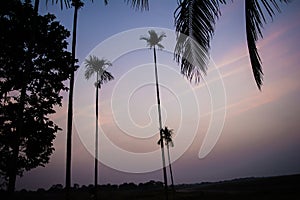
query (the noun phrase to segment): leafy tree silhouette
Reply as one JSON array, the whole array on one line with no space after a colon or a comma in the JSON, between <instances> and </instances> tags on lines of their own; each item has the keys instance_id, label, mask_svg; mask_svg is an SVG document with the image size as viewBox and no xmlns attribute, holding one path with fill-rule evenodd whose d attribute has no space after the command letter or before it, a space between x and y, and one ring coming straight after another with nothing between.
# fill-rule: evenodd
<instances>
[{"instance_id":1,"label":"leafy tree silhouette","mask_svg":"<svg viewBox=\"0 0 300 200\"><path fill-rule=\"evenodd\" d=\"M155 73L156 89L156 93L158 108L159 126L159 130L163 129L162 128L161 110L160 103L160 95L159 91L158 74L157 68L156 51L156 46L158 49L162 49L165 47L160 43L166 35L165 33L162 33L158 35L155 31L156 30L148 30L149 36L142 36L141 35L140 40L145 40L147 44L150 48L151 50L153 47L154 63ZM163 175L164 179L165 191L166 199L168 199L168 190L167 177L165 161L164 147L164 143L162 142L160 143L162 155L163 169ZM160 140L163 140L163 136L161 130L160 133Z\"/></svg>"},{"instance_id":2,"label":"leafy tree silhouette","mask_svg":"<svg viewBox=\"0 0 300 200\"><path fill-rule=\"evenodd\" d=\"M95 84L96 90L96 102L95 100L96 106L95 110L96 118L96 123L95 144L95 161L94 172L95 170L94 179L95 195L95 199L97 199L97 195L98 177L98 122L99 124L98 116L98 112L99 108L98 107L98 103L99 89L101 89L101 85L109 81L114 79L114 77L107 71L106 70L107 67L112 66L111 62L105 59L100 59L95 56L90 56L89 59L85 59L85 68L86 66L85 77L86 79L90 79L93 75L96 75L96 80Z\"/></svg>"},{"instance_id":3,"label":"leafy tree silhouette","mask_svg":"<svg viewBox=\"0 0 300 200\"><path fill-rule=\"evenodd\" d=\"M30 1L21 2L16 0L12 1L6 0L2 2L2 9L0 9L0 25L1 29L0 36L0 95L1 99L0 112L0 175L8 185L8 189L11 193L15 190L16 175L21 176L23 172L44 165L49 162L50 156L54 150L52 141L53 142L55 135L60 129L54 122L49 119L49 115L55 113L54 106L62 106L62 97L59 92L68 90L63 83L75 69L71 66L71 54L66 50L67 46L66 38L70 35L68 31L56 21L54 15L36 16ZM35 27L31 24L35 20ZM34 41L31 34L34 33Z\"/></svg>"}]
</instances>

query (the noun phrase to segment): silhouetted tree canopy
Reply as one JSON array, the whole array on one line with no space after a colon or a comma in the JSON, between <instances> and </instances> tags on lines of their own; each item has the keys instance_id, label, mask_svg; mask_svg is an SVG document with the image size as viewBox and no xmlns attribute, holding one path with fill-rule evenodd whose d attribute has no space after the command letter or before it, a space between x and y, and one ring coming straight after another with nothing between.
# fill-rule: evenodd
<instances>
[{"instance_id":1,"label":"silhouetted tree canopy","mask_svg":"<svg viewBox=\"0 0 300 200\"><path fill-rule=\"evenodd\" d=\"M50 156L54 150L53 146L53 142L55 135L60 129L48 116L55 113L54 107L62 105L62 97L60 92L68 89L63 83L75 69L71 67L71 54L66 50L67 46L66 38L71 34L65 28L56 21L54 15L37 16L35 15L30 1L21 2L16 0L5 0L1 2L0 15L0 94L1 101L0 104L0 176L2 180L7 181L9 176L14 173L20 176L24 172L40 166L44 166L49 160ZM17 155L17 162L14 162L14 155Z\"/></svg>"}]
</instances>

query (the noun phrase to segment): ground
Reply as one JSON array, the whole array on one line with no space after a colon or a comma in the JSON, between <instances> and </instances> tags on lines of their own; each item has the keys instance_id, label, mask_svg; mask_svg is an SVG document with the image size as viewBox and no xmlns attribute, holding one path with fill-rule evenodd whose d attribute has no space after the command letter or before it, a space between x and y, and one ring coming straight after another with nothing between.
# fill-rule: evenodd
<instances>
[{"instance_id":1,"label":"ground","mask_svg":"<svg viewBox=\"0 0 300 200\"><path fill-rule=\"evenodd\" d=\"M246 178L227 181L209 183L193 184L186 184L176 185L176 192L169 191L169 200L178 199L185 199L189 200L193 199L214 200L232 200L239 199L248 200L252 199L259 200L281 200L298 199L300 196L300 174L298 175L280 176L276 177L254 178ZM123 187L123 188L117 186L103 187L98 190L98 199L102 200L106 199L113 200L111 199L121 200L129 199L136 200L140 199L147 200L161 200L165 199L164 195L164 191L160 188L143 187L139 186L127 185L127 188ZM42 200L50 200L54 199L56 200L65 199L65 195L64 190L60 189L54 190L40 190L31 192L27 191L20 191L16 192L15 199L25 200L28 199L33 200L37 199ZM72 200L85 200L92 199L92 191L87 186L72 190L71 197ZM0 194L2 200L7 199L12 199L7 197L3 191Z\"/></svg>"}]
</instances>

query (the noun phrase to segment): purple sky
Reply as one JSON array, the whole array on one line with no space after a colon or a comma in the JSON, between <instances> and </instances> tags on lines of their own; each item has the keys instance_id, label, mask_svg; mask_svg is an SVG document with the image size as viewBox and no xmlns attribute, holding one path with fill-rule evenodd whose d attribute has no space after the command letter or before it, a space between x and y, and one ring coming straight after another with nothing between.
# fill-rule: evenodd
<instances>
[{"instance_id":1,"label":"purple sky","mask_svg":"<svg viewBox=\"0 0 300 200\"><path fill-rule=\"evenodd\" d=\"M173 60L172 52L158 51L160 81L165 85L161 90L164 123L175 130L174 146L171 150L171 154L176 156L180 148L188 143L183 136L196 130L191 144L173 164L175 183L191 183L252 176L267 176L300 173L300 161L297 156L300 149L300 108L298 104L300 100L300 71L298 66L300 62L299 43L300 26L299 1L294 1L288 5L281 5L282 13L276 15L273 22L269 21L264 30L264 39L259 41L258 46L264 69L264 85L261 93L257 88L253 78L246 47L243 1L237 1L222 7L222 15L217 24L211 50L211 58L212 62L204 81L198 85L188 83L179 73L179 68ZM125 89L133 87L139 77L146 82L154 80L153 74L152 51L147 48L126 53L113 61L113 67L108 70L115 76L115 80L103 86L100 95L100 124L103 132L115 145L126 151L141 154L159 150L157 143L158 137L156 132L157 122L155 89L153 84L145 85L134 90L129 99ZM100 0L93 4L89 3L79 12L78 29L77 56L80 64L99 43L116 34L136 28L147 27L159 27L174 30L173 12L176 7L176 1L150 1L150 12L137 12L124 4L111 1L106 8ZM87 81L83 79L83 66L77 73L75 96L75 106L72 169L72 183L89 184L93 183L93 173L94 159L88 150L93 148L94 140L94 93L93 80ZM36 189L42 187L47 188L56 183L64 184L65 170L65 157L66 131L58 132L55 142L56 150L52 156L49 164L44 168L40 167L26 173L17 182L17 188ZM227 100L225 107L219 108L226 111L225 123L220 136L214 148L204 158L199 159L198 155L213 116L218 116L211 108L215 98L224 98L222 91L212 91L214 96L210 96L209 89L222 80L224 84L224 90ZM162 180L162 170L144 173L127 173L99 164L99 183L145 182L151 180ZM47 6L40 4L41 13L52 12L57 15L59 21L71 30L73 10L60 10L58 5ZM108 158L123 166L129 158L114 154L100 141L100 156ZM66 126L67 94L62 107L57 109L57 114L52 116L53 120L65 130ZM120 104L127 106L130 113L131 121L122 115ZM125 42L118 45L109 46L107 50L114 52L123 47ZM137 160L130 164L142 167L144 160ZM160 163L162 158L159 157L150 162ZM138 136L134 133L137 129L144 131ZM132 80L130 72L139 74ZM221 75L221 79L213 75L218 71ZM200 109L199 116L195 113L197 109L194 104ZM136 71L140 65L143 73ZM186 100L186 96L196 98ZM166 46L167 39L161 43ZM138 34L136 40L140 43ZM97 55L100 59L104 55Z\"/></svg>"}]
</instances>

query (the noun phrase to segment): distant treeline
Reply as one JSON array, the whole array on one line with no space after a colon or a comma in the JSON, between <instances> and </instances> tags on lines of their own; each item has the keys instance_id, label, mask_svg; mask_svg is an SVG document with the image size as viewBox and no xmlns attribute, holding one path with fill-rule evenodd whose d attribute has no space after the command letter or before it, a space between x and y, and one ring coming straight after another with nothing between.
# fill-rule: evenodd
<instances>
[{"instance_id":1,"label":"distant treeline","mask_svg":"<svg viewBox=\"0 0 300 200\"><path fill-rule=\"evenodd\" d=\"M98 185L98 189L104 191L126 190L136 190L140 189L143 190L147 190L162 189L163 187L163 182L151 180L145 183L141 183L137 184L132 182L128 183L126 182L119 185L115 184L110 184ZM48 189L40 188L35 191L28 190L24 189L19 190L20 193L31 192L63 192L64 188L62 184L54 184ZM74 190L78 191L87 192L94 190L94 185L92 184L87 185L89 186L84 185L80 186L80 185L75 183L71 189ZM4 192L4 190L0 190L2 192Z\"/></svg>"},{"instance_id":2,"label":"distant treeline","mask_svg":"<svg viewBox=\"0 0 300 200\"><path fill-rule=\"evenodd\" d=\"M253 199L260 200L270 199L274 200L291 199L298 199L300 195L300 174L295 175L255 178L257 177L244 178L215 182L205 182L193 184L180 184L175 186L176 190L174 194L170 189L169 194L174 196L174 200L181 199L224 200L240 199L247 200ZM118 200L128 199L135 200L141 199L154 200L164 200L163 182L150 180L149 182L136 184L131 182L118 185L114 184L99 185L97 191L99 199ZM47 190L41 188L35 191L28 191L24 189L16 192L13 199L17 200L41 200L39 199L48 200L65 200L65 189L62 184L55 184ZM94 185L91 184L87 186L85 185L74 184L72 188L71 199L74 200L93 199L95 190ZM10 200L12 199L4 190L0 190L0 194L1 200Z\"/></svg>"},{"instance_id":3,"label":"distant treeline","mask_svg":"<svg viewBox=\"0 0 300 200\"><path fill-rule=\"evenodd\" d=\"M196 190L194 189L207 190L238 190L249 189L276 188L281 185L282 186L291 186L296 187L300 186L300 173L295 175L291 175L268 177L253 177L241 178L229 180L214 182L204 182L192 184L181 184L175 185L175 188L179 190L183 189ZM128 183L126 182L119 185L115 184L110 184L98 185L98 190L106 191L129 190L148 190L163 189L163 182L159 181L150 180L150 181L143 183L138 184L131 182ZM19 190L19 192L63 192L64 188L62 184L54 184L48 189L40 188L35 191L32 191L24 189ZM85 185L80 186L79 184L75 183L72 188L72 190L87 192L95 189L93 184ZM5 190L0 190L2 193Z\"/></svg>"}]
</instances>

